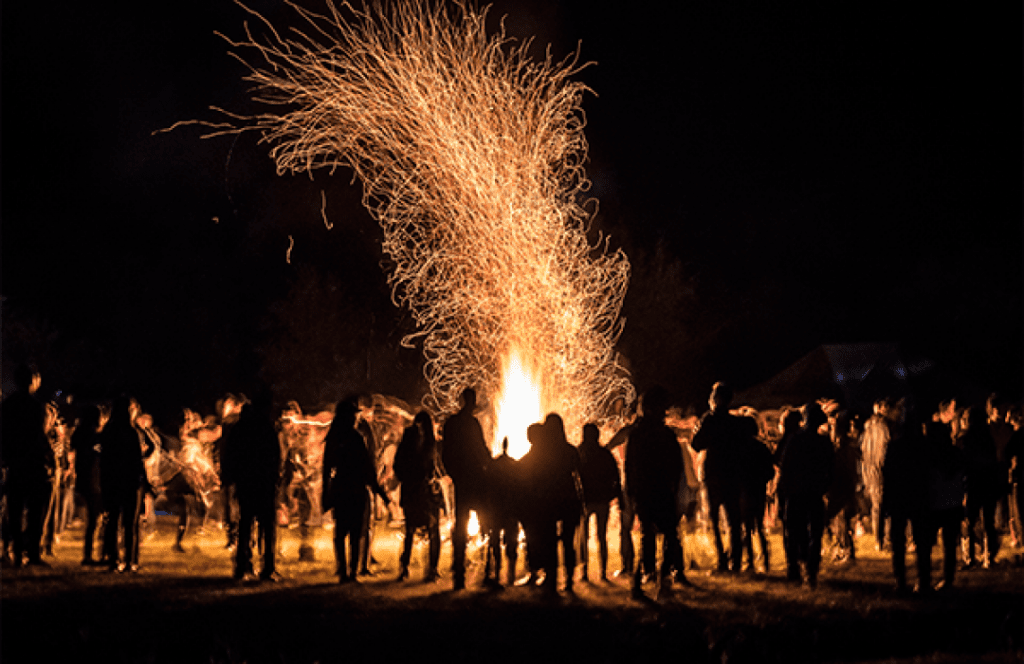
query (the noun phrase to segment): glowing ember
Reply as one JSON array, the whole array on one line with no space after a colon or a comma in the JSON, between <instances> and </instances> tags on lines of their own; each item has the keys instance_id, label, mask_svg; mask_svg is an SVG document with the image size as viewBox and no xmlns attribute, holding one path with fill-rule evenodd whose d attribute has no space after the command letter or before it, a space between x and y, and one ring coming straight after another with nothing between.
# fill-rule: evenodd
<instances>
[{"instance_id":1,"label":"glowing ember","mask_svg":"<svg viewBox=\"0 0 1024 664\"><path fill-rule=\"evenodd\" d=\"M248 80L255 84L257 100L271 105L271 111L250 117L235 116L211 135L257 130L269 144L279 173L350 167L363 185L363 203L385 231L382 247L390 262L393 300L409 309L419 329L402 343L422 342L430 391L425 404L434 411L455 412L461 390L470 385L511 411L496 418L499 430L520 441L527 389L519 385L524 361L543 370L543 408L563 414L571 436L587 421L602 419L616 399L632 400L634 392L612 348L623 326L619 314L629 279L629 262L621 251L610 252L606 241L588 239L590 215L582 198L590 185L584 170L587 152L581 101L587 87L568 78L581 69L574 55L559 63L531 61L528 41L516 44L501 31L488 36L483 13L461 3L454 6L398 0L393 3L374 3L361 10L329 3L326 17L295 7L312 28L279 33L267 22L266 38L257 38L246 25L246 40L232 46L252 52ZM523 442L513 442L516 456L524 452ZM535 395L527 407L537 414ZM503 376L503 362L512 373Z\"/></svg>"},{"instance_id":2,"label":"glowing ember","mask_svg":"<svg viewBox=\"0 0 1024 664\"><path fill-rule=\"evenodd\" d=\"M537 382L522 364L519 354L515 353L507 360L503 373L503 385L495 400L496 427L492 445L494 456L501 453L502 440L507 437L509 441L508 454L514 458L519 459L529 450L530 444L526 437L526 429L530 424L542 421L544 414L542 408L541 390Z\"/></svg>"},{"instance_id":3,"label":"glowing ember","mask_svg":"<svg viewBox=\"0 0 1024 664\"><path fill-rule=\"evenodd\" d=\"M469 520L467 526L468 537L477 537L480 533L480 527L476 511L471 510L469 514Z\"/></svg>"}]
</instances>

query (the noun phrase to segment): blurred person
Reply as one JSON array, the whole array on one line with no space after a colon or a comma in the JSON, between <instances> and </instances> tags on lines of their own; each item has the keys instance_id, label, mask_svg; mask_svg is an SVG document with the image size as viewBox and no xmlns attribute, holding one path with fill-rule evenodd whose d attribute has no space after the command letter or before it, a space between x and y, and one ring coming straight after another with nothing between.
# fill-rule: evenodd
<instances>
[{"instance_id":1,"label":"blurred person","mask_svg":"<svg viewBox=\"0 0 1024 664\"><path fill-rule=\"evenodd\" d=\"M46 435L47 415L45 407L35 396L41 384L41 374L29 365L19 365L14 371L15 391L2 402L2 441L3 457L9 529L13 547L13 567L21 567L25 556L29 565L48 567L41 557L41 545L47 501L50 494L50 479L55 469L55 459Z\"/></svg>"},{"instance_id":2,"label":"blurred person","mask_svg":"<svg viewBox=\"0 0 1024 664\"><path fill-rule=\"evenodd\" d=\"M596 535L599 546L599 580L607 581L608 544L607 531L611 502L621 500L622 490L618 465L612 453L600 444L600 432L596 424L588 423L583 428L581 444L579 448L580 464L580 475L585 503L581 534L580 555L582 562L582 580L587 581L590 557L589 548L591 514L596 521Z\"/></svg>"},{"instance_id":3,"label":"blurred person","mask_svg":"<svg viewBox=\"0 0 1024 664\"><path fill-rule=\"evenodd\" d=\"M1010 514L1010 488L1009 479L1010 461L1006 453L1006 448L1013 433L1013 427L1007 420L1009 403L1001 394L994 392L986 399L986 412L989 431L995 446L996 454L999 465L999 480L995 489L997 493L997 501L995 511L995 523L998 531L1007 531L1012 529Z\"/></svg>"},{"instance_id":4,"label":"blurred person","mask_svg":"<svg viewBox=\"0 0 1024 664\"><path fill-rule=\"evenodd\" d=\"M221 505L221 516L226 534L226 541L225 548L232 550L237 545L238 537L238 518L239 510L237 498L234 492L234 485L225 482L223 471L223 450L231 430L239 420L242 407L248 402L244 396L237 396L228 392L217 405L221 435L216 441L214 463L221 481L220 499Z\"/></svg>"},{"instance_id":5,"label":"blurred person","mask_svg":"<svg viewBox=\"0 0 1024 664\"><path fill-rule=\"evenodd\" d=\"M477 394L473 388L466 388L461 395L462 408L446 421L443 428L442 457L443 464L453 484L454 492L454 521L451 538L453 547L452 570L455 590L465 589L465 560L468 535L469 514L472 509L479 515L484 511L486 499L486 469L491 459L480 424L474 415L477 403Z\"/></svg>"},{"instance_id":6,"label":"blurred person","mask_svg":"<svg viewBox=\"0 0 1024 664\"><path fill-rule=\"evenodd\" d=\"M109 421L100 434L101 442L100 468L101 472L101 490L105 510L108 514L105 536L104 556L111 571L139 571L138 549L136 545L139 535L139 522L145 488L147 483L143 449L152 450L152 444L135 425L135 418L138 414L131 398L123 395L114 400ZM125 549L122 557L121 544Z\"/></svg>"},{"instance_id":7,"label":"blurred person","mask_svg":"<svg viewBox=\"0 0 1024 664\"><path fill-rule=\"evenodd\" d=\"M277 496L282 474L283 458L271 411L271 399L268 393L258 393L252 402L243 404L237 420L230 429L221 448L221 474L226 485L232 487L238 506L238 532L233 579L242 580L254 574L251 547L254 523L258 526L257 535L262 553L262 565L259 578L266 581L277 581L281 579L276 570L277 536Z\"/></svg>"},{"instance_id":8,"label":"blurred person","mask_svg":"<svg viewBox=\"0 0 1024 664\"><path fill-rule=\"evenodd\" d=\"M834 479L827 495L826 523L830 524L836 548L836 562L856 563L855 524L859 510L857 496L858 488L861 484L861 455L857 440L857 433L849 413L842 410L830 422L830 436L835 450L835 470Z\"/></svg>"},{"instance_id":9,"label":"blurred person","mask_svg":"<svg viewBox=\"0 0 1024 664\"><path fill-rule=\"evenodd\" d=\"M997 455L996 446L987 423L985 412L976 405L967 409L961 423L961 435L957 443L965 458L966 513L967 532L965 563L969 568L976 564L975 552L978 545L982 545L982 565L987 568L994 562L1000 548L1000 537L995 525L995 509L1006 481L1006 477L1000 475L1001 467ZM984 534L983 539L979 543L977 531L980 519Z\"/></svg>"},{"instance_id":10,"label":"blurred person","mask_svg":"<svg viewBox=\"0 0 1024 664\"><path fill-rule=\"evenodd\" d=\"M100 466L101 444L99 435L103 427L101 408L97 405L91 404L85 407L73 434L70 445L75 455L75 490L85 508L86 516L83 534L83 554L81 565L88 566L102 564L100 560L94 559L93 555L95 539L101 529L102 503Z\"/></svg>"},{"instance_id":11,"label":"blurred person","mask_svg":"<svg viewBox=\"0 0 1024 664\"><path fill-rule=\"evenodd\" d=\"M834 463L834 454L832 444L828 437L818 432L821 426L828 420L818 403L811 402L805 406L801 429L780 446L779 469L777 488L781 504L787 565L787 580L800 581L812 589L816 588L821 554L821 540L824 527L824 496L831 485ZM801 566L804 574L802 579Z\"/></svg>"},{"instance_id":12,"label":"blurred person","mask_svg":"<svg viewBox=\"0 0 1024 664\"><path fill-rule=\"evenodd\" d=\"M433 421L428 411L420 411L406 429L394 457L393 471L401 486L400 505L404 514L405 535L400 561L399 580L406 580L409 575L409 568L414 541L418 531L425 530L429 541L428 561L424 575L424 581L431 582L439 579L438 568L440 552L440 537L439 522L443 499L440 489L441 474Z\"/></svg>"},{"instance_id":13,"label":"blurred person","mask_svg":"<svg viewBox=\"0 0 1024 664\"><path fill-rule=\"evenodd\" d=\"M743 526L743 536L741 550L747 550L750 571L756 573L756 561L753 545L755 537L759 543L764 573L769 574L771 567L770 549L764 527L767 491L767 486L775 477L775 467L772 453L759 438L760 428L755 417L745 416L747 430L743 438L739 439L739 462L741 477L740 513Z\"/></svg>"},{"instance_id":14,"label":"blurred person","mask_svg":"<svg viewBox=\"0 0 1024 664\"><path fill-rule=\"evenodd\" d=\"M1013 530L1016 546L1020 547L1024 546L1024 471L1024 435L1021 424L1021 411L1019 406L1012 406L1008 412L1007 420L1013 428L1013 432L1006 445L1006 457L1009 464L1009 475L1012 500L1011 504L1014 528Z\"/></svg>"},{"instance_id":15,"label":"blurred person","mask_svg":"<svg viewBox=\"0 0 1024 664\"><path fill-rule=\"evenodd\" d=\"M637 599L643 596L643 581L645 576L654 575L656 559L656 535L662 534L662 565L659 574L663 590L671 589L673 574L678 582L689 585L685 577L682 548L678 533L679 516L677 501L679 486L683 478L683 463L675 433L664 423L669 404L669 394L662 387L653 387L641 399L641 415L630 435L626 450L626 488L634 504L641 526L642 560L634 572L631 593Z\"/></svg>"},{"instance_id":16,"label":"blurred person","mask_svg":"<svg viewBox=\"0 0 1024 664\"><path fill-rule=\"evenodd\" d=\"M709 517L718 560L717 572L731 571L739 573L742 560L742 525L740 500L742 480L740 449L748 435L748 428L744 418L732 415L728 410L733 398L733 389L724 382L716 382L709 398L709 410L701 418L691 444L692 449L697 452L705 452L704 465L704 479L707 491L709 507ZM730 555L727 559L720 529L720 510L725 510L730 542Z\"/></svg>"},{"instance_id":17,"label":"blurred person","mask_svg":"<svg viewBox=\"0 0 1024 664\"><path fill-rule=\"evenodd\" d=\"M502 440L502 453L491 461L488 467L488 501L489 549L488 566L493 561L493 585L501 585L502 551L508 562L507 582L510 587L515 583L518 558L518 540L521 510L519 502L522 498L523 486L520 463L508 454L508 437Z\"/></svg>"},{"instance_id":18,"label":"blurred person","mask_svg":"<svg viewBox=\"0 0 1024 664\"><path fill-rule=\"evenodd\" d=\"M367 487L388 502L387 494L377 481L377 474L363 438L355 428L358 409L357 404L349 399L337 403L335 416L325 439L323 461L322 504L325 510L332 509L334 520L334 548L337 567L336 574L340 584L356 581L359 552L359 541L368 498Z\"/></svg>"},{"instance_id":19,"label":"blurred person","mask_svg":"<svg viewBox=\"0 0 1024 664\"><path fill-rule=\"evenodd\" d=\"M361 395L357 401L359 409L356 428L362 437L369 453L379 481L381 476L380 447L377 442L372 425L373 415L373 405L372 398L367 395ZM375 504L375 495L367 489L368 497L360 537L360 546L358 575L371 575L370 566L372 559L371 552L373 536L374 517L376 513Z\"/></svg>"},{"instance_id":20,"label":"blurred person","mask_svg":"<svg viewBox=\"0 0 1024 664\"><path fill-rule=\"evenodd\" d=\"M882 480L881 471L890 437L894 404L888 399L880 399L874 403L872 415L865 423L861 439L862 468L861 472L866 492L871 503L871 528L876 541L876 550L881 551L888 549L891 533L885 532L886 523L881 509L882 493Z\"/></svg>"}]
</instances>

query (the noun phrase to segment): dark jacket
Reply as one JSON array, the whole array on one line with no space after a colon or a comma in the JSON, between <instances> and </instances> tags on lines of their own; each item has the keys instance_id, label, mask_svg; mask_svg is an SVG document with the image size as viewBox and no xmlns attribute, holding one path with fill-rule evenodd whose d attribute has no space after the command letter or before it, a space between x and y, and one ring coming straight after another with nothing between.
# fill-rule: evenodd
<instances>
[{"instance_id":1,"label":"dark jacket","mask_svg":"<svg viewBox=\"0 0 1024 664\"><path fill-rule=\"evenodd\" d=\"M814 498L824 496L831 484L834 468L834 453L832 444L828 437L815 431L801 430L788 441L781 455L779 466L779 476L777 491L780 496L792 498Z\"/></svg>"},{"instance_id":2,"label":"dark jacket","mask_svg":"<svg viewBox=\"0 0 1024 664\"><path fill-rule=\"evenodd\" d=\"M928 453L919 424L905 427L905 431L899 431L895 428L887 446L882 469L882 512L887 515L900 514L910 516L920 514L927 509L928 499L928 484L927 469Z\"/></svg>"},{"instance_id":3,"label":"dark jacket","mask_svg":"<svg viewBox=\"0 0 1024 664\"><path fill-rule=\"evenodd\" d=\"M481 501L485 498L486 486L485 476L486 468L491 458L483 434L482 427L472 413L465 409L453 415L447 420L443 428L442 457L444 467L455 486L456 500L469 501L467 504Z\"/></svg>"},{"instance_id":4,"label":"dark jacket","mask_svg":"<svg viewBox=\"0 0 1024 664\"><path fill-rule=\"evenodd\" d=\"M2 419L0 447L2 447L3 465L22 478L32 478L45 480L48 474L55 466L54 454L44 432L45 416L44 406L29 393L20 391L6 398L0 408L0 415Z\"/></svg>"},{"instance_id":5,"label":"dark jacket","mask_svg":"<svg viewBox=\"0 0 1024 664\"><path fill-rule=\"evenodd\" d=\"M679 444L673 431L657 418L640 418L630 435L627 445L625 463L626 491L639 510L650 509L676 509L679 485L682 478L683 463Z\"/></svg>"},{"instance_id":6,"label":"dark jacket","mask_svg":"<svg viewBox=\"0 0 1024 664\"><path fill-rule=\"evenodd\" d=\"M738 490L742 482L741 458L743 442L749 439L746 418L732 415L726 410L720 409L713 412L709 411L703 415L691 443L691 448L696 452L706 451L704 463L704 479L706 484L727 489L732 488Z\"/></svg>"},{"instance_id":7,"label":"dark jacket","mask_svg":"<svg viewBox=\"0 0 1024 664\"><path fill-rule=\"evenodd\" d=\"M269 496L275 493L282 475L282 454L277 432L267 414L258 414L248 403L242 410L237 421L231 428L224 442L221 454L221 475L225 485L234 485L240 500Z\"/></svg>"},{"instance_id":8,"label":"dark jacket","mask_svg":"<svg viewBox=\"0 0 1024 664\"><path fill-rule=\"evenodd\" d=\"M606 448L598 444L584 444L579 447L580 463L580 475L585 499L588 509L611 501L621 497L621 483L618 465L612 453Z\"/></svg>"},{"instance_id":9,"label":"dark jacket","mask_svg":"<svg viewBox=\"0 0 1024 664\"><path fill-rule=\"evenodd\" d=\"M386 500L388 495L379 484L374 466L362 435L350 425L335 419L326 437L323 461L323 509L362 511L367 499L366 488L369 488Z\"/></svg>"}]
</instances>

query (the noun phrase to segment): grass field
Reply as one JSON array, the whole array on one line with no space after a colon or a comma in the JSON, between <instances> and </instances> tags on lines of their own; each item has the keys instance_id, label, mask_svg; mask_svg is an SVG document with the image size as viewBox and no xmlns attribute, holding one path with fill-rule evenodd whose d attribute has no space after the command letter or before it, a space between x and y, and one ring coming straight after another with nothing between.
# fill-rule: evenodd
<instances>
[{"instance_id":1,"label":"grass field","mask_svg":"<svg viewBox=\"0 0 1024 664\"><path fill-rule=\"evenodd\" d=\"M442 581L421 583L425 546L417 542L410 582L395 582L401 539L398 529L378 523L373 550L376 574L344 587L334 583L330 532L315 531L315 562L298 561L299 531L282 529L278 557L283 582L243 583L231 580L232 565L223 532L215 527L185 537L185 554L172 552L174 520L161 516L141 550L142 571L131 575L80 567L81 532L73 527L55 547L50 567L2 571L2 653L4 662L268 662L297 663L359 661L519 661L639 662L660 659L683 662L1020 662L1024 629L1024 583L1019 550L1006 550L991 568L960 571L955 591L928 599L894 592L888 558L875 551L871 536L858 539L860 562L852 567L825 566L816 592L784 583L781 537L771 535L772 571L769 576L716 576L697 568L688 573L696 588L679 590L643 601L631 600L625 578L596 583L576 583L575 592L552 597L526 585L490 591L481 587L482 564L470 566L467 591L452 592L449 545L442 546ZM705 571L713 558L706 534L687 537L686 558ZM611 570L618 568L617 547L612 546ZM939 550L932 555L938 578Z\"/></svg>"}]
</instances>

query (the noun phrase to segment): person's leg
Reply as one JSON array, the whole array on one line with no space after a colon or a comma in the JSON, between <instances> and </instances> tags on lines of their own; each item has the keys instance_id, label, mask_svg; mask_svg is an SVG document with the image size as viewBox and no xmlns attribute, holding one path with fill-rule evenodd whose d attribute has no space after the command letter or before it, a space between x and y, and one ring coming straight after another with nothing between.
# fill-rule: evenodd
<instances>
[{"instance_id":1,"label":"person's leg","mask_svg":"<svg viewBox=\"0 0 1024 664\"><path fill-rule=\"evenodd\" d=\"M728 562L721 533L720 523L721 517L721 508L725 501L724 493L719 488L708 486L709 521L713 537L714 544L717 556L717 570L721 572L728 570Z\"/></svg>"},{"instance_id":2,"label":"person's leg","mask_svg":"<svg viewBox=\"0 0 1024 664\"><path fill-rule=\"evenodd\" d=\"M795 500L790 498L782 498L780 504L782 519L787 569L787 578L791 581L799 581L801 577L800 572L800 548L799 543L801 535L799 531L800 519L799 506Z\"/></svg>"},{"instance_id":3,"label":"person's leg","mask_svg":"<svg viewBox=\"0 0 1024 664\"><path fill-rule=\"evenodd\" d=\"M277 533L276 510L275 496L271 493L263 499L258 516L260 539L262 543L262 566L261 577L265 579L272 577L276 572Z\"/></svg>"},{"instance_id":4,"label":"person's leg","mask_svg":"<svg viewBox=\"0 0 1024 664\"><path fill-rule=\"evenodd\" d=\"M560 538L562 543L564 564L566 577L566 590L571 592L573 588L577 561L577 556L575 547L581 519L578 512L573 514L566 514L564 519L561 522Z\"/></svg>"},{"instance_id":5,"label":"person's leg","mask_svg":"<svg viewBox=\"0 0 1024 664\"><path fill-rule=\"evenodd\" d=\"M619 500L620 516L620 543L621 573L629 575L633 573L635 565L635 555L632 534L635 519L635 515L632 502L628 497L624 496Z\"/></svg>"},{"instance_id":6,"label":"person's leg","mask_svg":"<svg viewBox=\"0 0 1024 664\"><path fill-rule=\"evenodd\" d=\"M581 521L581 525L579 531L579 549L581 568L581 580L586 583L589 578L590 547L589 544L591 533L591 515L596 513L596 509L588 505L585 509L585 513Z\"/></svg>"},{"instance_id":7,"label":"person's leg","mask_svg":"<svg viewBox=\"0 0 1024 664\"><path fill-rule=\"evenodd\" d=\"M238 526L238 538L235 553L235 563L234 578L239 579L253 572L251 558L252 529L254 517L251 504L247 501L239 503Z\"/></svg>"},{"instance_id":8,"label":"person's leg","mask_svg":"<svg viewBox=\"0 0 1024 664\"><path fill-rule=\"evenodd\" d=\"M607 565L609 553L609 549L607 537L607 530L609 518L610 504L604 503L595 510L596 520L596 535L598 539L599 551L599 578L604 581L607 577Z\"/></svg>"},{"instance_id":9,"label":"person's leg","mask_svg":"<svg viewBox=\"0 0 1024 664\"><path fill-rule=\"evenodd\" d=\"M957 566L958 552L961 539L962 515L962 509L954 508L940 513L942 533L943 559L943 584L951 588L954 582Z\"/></svg>"},{"instance_id":10,"label":"person's leg","mask_svg":"<svg viewBox=\"0 0 1024 664\"><path fill-rule=\"evenodd\" d=\"M890 535L892 558L892 568L896 583L897 589L903 590L906 586L906 570L905 566L906 544L906 526L907 520L904 514L891 514L890 527Z\"/></svg>"},{"instance_id":11,"label":"person's leg","mask_svg":"<svg viewBox=\"0 0 1024 664\"><path fill-rule=\"evenodd\" d=\"M458 590L465 587L465 560L468 537L469 506L456 502L455 517L451 538L453 548L452 557L452 569L454 588Z\"/></svg>"},{"instance_id":12,"label":"person's leg","mask_svg":"<svg viewBox=\"0 0 1024 664\"><path fill-rule=\"evenodd\" d=\"M409 575L409 569L416 531L416 527L407 517L404 527L404 538L402 552L400 556L400 569L398 579L403 580L407 579Z\"/></svg>"}]
</instances>

